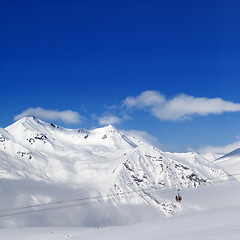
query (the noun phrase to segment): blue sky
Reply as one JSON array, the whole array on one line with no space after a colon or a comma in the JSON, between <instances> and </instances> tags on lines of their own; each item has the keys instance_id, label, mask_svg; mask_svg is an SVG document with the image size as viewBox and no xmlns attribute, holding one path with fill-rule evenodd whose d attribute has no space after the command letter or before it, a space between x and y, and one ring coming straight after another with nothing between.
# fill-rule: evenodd
<instances>
[{"instance_id":1,"label":"blue sky","mask_svg":"<svg viewBox=\"0 0 240 240\"><path fill-rule=\"evenodd\" d=\"M2 0L1 5L0 72L1 84L0 127L5 127L11 124L17 119L27 114L34 114L43 120L71 128L92 128L111 123L120 129L137 131L149 137L164 150L183 151L211 146L225 146L234 143L237 147L240 134L240 47L240 20L239 11L240 3L236 1L78 1L20 1Z\"/></svg>"}]
</instances>

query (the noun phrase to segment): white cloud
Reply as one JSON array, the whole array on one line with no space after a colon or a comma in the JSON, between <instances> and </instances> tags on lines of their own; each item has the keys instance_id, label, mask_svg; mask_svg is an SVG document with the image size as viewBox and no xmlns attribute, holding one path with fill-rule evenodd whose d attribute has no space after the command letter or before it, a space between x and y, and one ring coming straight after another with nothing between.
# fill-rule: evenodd
<instances>
[{"instance_id":1,"label":"white cloud","mask_svg":"<svg viewBox=\"0 0 240 240\"><path fill-rule=\"evenodd\" d=\"M149 107L156 106L160 104L164 104L165 102L166 101L164 96L162 95L157 91L144 91L146 92L142 92L139 96L135 97L127 97L124 102L124 105L128 107L128 108L135 107L141 109L145 107Z\"/></svg>"},{"instance_id":2,"label":"white cloud","mask_svg":"<svg viewBox=\"0 0 240 240\"><path fill-rule=\"evenodd\" d=\"M199 97L197 98L183 94L178 95L171 99L166 99L162 94L157 91L146 91L135 97L127 97L124 101L123 106L130 108L144 109L149 110L151 114L159 119L166 120L183 120L190 119L193 115L205 116L211 114L220 114L226 112L235 112L240 111L240 104L222 100L221 98L209 98Z\"/></svg>"},{"instance_id":3,"label":"white cloud","mask_svg":"<svg viewBox=\"0 0 240 240\"><path fill-rule=\"evenodd\" d=\"M240 148L240 141L239 141L223 146L208 146L198 149L197 151L202 154L212 153L215 154L220 154L224 155L238 148Z\"/></svg>"},{"instance_id":4,"label":"white cloud","mask_svg":"<svg viewBox=\"0 0 240 240\"><path fill-rule=\"evenodd\" d=\"M81 122L81 117L79 113L69 110L64 111L52 110L47 110L40 107L36 107L38 108L30 108L26 110L20 114L15 116L14 119L14 120L18 120L26 116L32 115L40 119L45 120L60 120L64 122L65 123L70 123L72 124Z\"/></svg>"},{"instance_id":5,"label":"white cloud","mask_svg":"<svg viewBox=\"0 0 240 240\"><path fill-rule=\"evenodd\" d=\"M101 125L118 124L122 121L121 120L119 117L112 115L108 115L98 118L99 124Z\"/></svg>"}]
</instances>

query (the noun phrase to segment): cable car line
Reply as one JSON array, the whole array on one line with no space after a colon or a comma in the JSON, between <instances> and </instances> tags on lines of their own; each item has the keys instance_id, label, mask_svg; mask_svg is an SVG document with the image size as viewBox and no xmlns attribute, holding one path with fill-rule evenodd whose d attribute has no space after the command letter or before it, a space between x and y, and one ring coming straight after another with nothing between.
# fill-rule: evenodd
<instances>
[{"instance_id":1,"label":"cable car line","mask_svg":"<svg viewBox=\"0 0 240 240\"><path fill-rule=\"evenodd\" d=\"M66 200L46 203L33 205L22 207L12 208L0 210L0 213L15 211L24 210L34 208L44 207L54 205L67 204L69 205L58 206L40 209L33 209L33 210L4 214L0 214L0 218L34 213L61 209L72 207L74 207L91 204L103 202L105 198L110 199L114 197L118 197L128 199L137 197L141 197L138 195L141 193L154 191L156 193L166 194L167 193L176 192L177 189L179 189L179 185L174 185L170 186L166 186L164 189L159 187L153 188L144 189L128 191L129 192L117 193L113 194L101 195L93 197L88 197L69 200ZM224 176L209 178L208 178L204 180L222 179L228 177L233 177L239 175L240 175L240 173L236 173L232 174L228 174ZM217 185L222 183L226 183L230 181L235 181L239 179L233 178L233 179L225 180L224 181L212 182L212 185ZM192 186L188 186L181 189L182 192L191 188L197 188ZM135 196L127 196L132 194L139 194ZM73 204L69 204L76 202L81 202L80 203ZM91 201L91 200L95 200L96 201ZM87 202L82 202L85 201Z\"/></svg>"}]
</instances>

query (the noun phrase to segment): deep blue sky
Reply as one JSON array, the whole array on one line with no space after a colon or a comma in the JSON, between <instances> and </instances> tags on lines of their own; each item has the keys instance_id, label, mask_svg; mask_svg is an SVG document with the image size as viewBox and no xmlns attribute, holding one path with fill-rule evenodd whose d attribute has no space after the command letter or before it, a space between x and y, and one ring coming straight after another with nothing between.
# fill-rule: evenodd
<instances>
[{"instance_id":1,"label":"deep blue sky","mask_svg":"<svg viewBox=\"0 0 240 240\"><path fill-rule=\"evenodd\" d=\"M196 98L203 97L211 99L217 97L229 102L240 103L240 13L240 3L235 1L98 1L21 1L2 0L0 8L1 31L0 44L0 72L1 84L0 127L5 127L14 122L14 117L29 108L40 107L47 110L56 110L60 111L71 110L84 116L84 120L77 124L58 123L63 126L75 128L81 127L90 128L99 126L97 118L107 114L119 115L119 108L111 109L106 106L120 105L127 96L135 97L147 90L157 91L170 99L182 93ZM156 137L166 150L185 151L187 147L196 148L206 145L225 145L235 141L240 134L240 113L236 112L217 115L196 116L184 121L169 121L158 119L145 110L132 110L126 113L129 117L115 126L120 129L145 131Z\"/></svg>"}]
</instances>

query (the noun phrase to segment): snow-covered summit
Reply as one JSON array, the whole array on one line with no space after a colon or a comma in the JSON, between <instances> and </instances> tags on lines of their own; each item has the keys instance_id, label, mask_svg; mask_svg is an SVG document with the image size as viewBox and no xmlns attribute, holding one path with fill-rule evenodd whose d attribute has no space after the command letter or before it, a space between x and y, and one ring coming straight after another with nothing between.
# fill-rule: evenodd
<instances>
[{"instance_id":1,"label":"snow-covered summit","mask_svg":"<svg viewBox=\"0 0 240 240\"><path fill-rule=\"evenodd\" d=\"M6 131L14 136L16 141L21 141L24 146L26 146L26 140L32 144L38 141L35 140L43 140L45 144L47 142L57 146L66 144L67 145L96 145L94 144L107 146L108 145L116 148L123 149L130 147L136 147L136 144L135 144L123 134L119 132L116 128L110 125L92 130L80 129L66 129L62 127L56 125L52 123L47 123L38 119L33 116L29 116L23 118L6 128Z\"/></svg>"}]
</instances>

